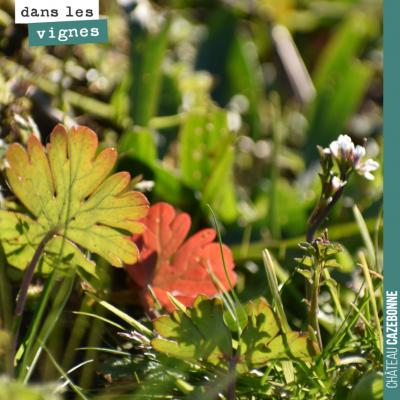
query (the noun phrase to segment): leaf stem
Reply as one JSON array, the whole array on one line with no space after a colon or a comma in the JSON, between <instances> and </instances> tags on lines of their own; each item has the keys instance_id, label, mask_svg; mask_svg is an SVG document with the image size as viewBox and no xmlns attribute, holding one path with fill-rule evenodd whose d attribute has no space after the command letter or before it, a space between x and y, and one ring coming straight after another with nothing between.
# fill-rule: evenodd
<instances>
[{"instance_id":1,"label":"leaf stem","mask_svg":"<svg viewBox=\"0 0 400 400\"><path fill-rule=\"evenodd\" d=\"M323 266L323 261L317 265L314 277L312 288L312 293L309 313L309 317L310 323L316 334L318 341L318 346L322 352L322 342L321 338L319 325L318 320L318 311L319 313L318 304L318 298L320 282Z\"/></svg>"},{"instance_id":2,"label":"leaf stem","mask_svg":"<svg viewBox=\"0 0 400 400\"><path fill-rule=\"evenodd\" d=\"M28 289L34 273L37 264L47 243L48 243L57 232L57 230L53 229L47 233L40 243L33 257L24 277L16 307L13 324L13 332L12 353L12 357L10 361L11 364L10 369L12 377L14 373L14 361L18 339L20 324L26 300Z\"/></svg>"}]
</instances>

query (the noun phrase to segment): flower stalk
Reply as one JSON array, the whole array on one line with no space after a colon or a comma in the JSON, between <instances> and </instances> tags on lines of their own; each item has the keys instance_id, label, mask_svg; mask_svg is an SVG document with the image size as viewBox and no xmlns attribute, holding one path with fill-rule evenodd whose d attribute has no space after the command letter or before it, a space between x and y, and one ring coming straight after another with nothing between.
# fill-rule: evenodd
<instances>
[{"instance_id":1,"label":"flower stalk","mask_svg":"<svg viewBox=\"0 0 400 400\"><path fill-rule=\"evenodd\" d=\"M364 139L363 146L355 146L350 137L346 135L340 135L337 141L332 142L328 148L324 149L317 145L321 159L320 163L323 171L319 174L322 185L321 195L308 221L306 239L308 243L313 243L316 238L317 232L320 227L329 215L335 205L344 193L345 186L354 171L371 181L374 177L370 172L376 170L380 165L371 159L364 162L362 160L366 153L365 149L366 139ZM308 302L311 302L313 291L313 287L307 279L306 282L306 297ZM334 169L335 165L339 172Z\"/></svg>"}]
</instances>

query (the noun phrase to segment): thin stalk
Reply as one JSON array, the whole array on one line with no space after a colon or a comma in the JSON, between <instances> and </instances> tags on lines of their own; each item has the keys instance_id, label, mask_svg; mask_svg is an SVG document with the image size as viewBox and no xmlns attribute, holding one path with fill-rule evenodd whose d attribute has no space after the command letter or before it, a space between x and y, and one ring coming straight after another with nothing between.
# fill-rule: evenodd
<instances>
[{"instance_id":1,"label":"thin stalk","mask_svg":"<svg viewBox=\"0 0 400 400\"><path fill-rule=\"evenodd\" d=\"M248 252L248 250L250 242L252 228L252 224L251 223L247 223L244 229L243 239L242 242L240 251L243 258L245 258Z\"/></svg>"},{"instance_id":2,"label":"thin stalk","mask_svg":"<svg viewBox=\"0 0 400 400\"><path fill-rule=\"evenodd\" d=\"M236 396L235 385L235 380L236 380L235 376L236 370L236 358L232 357L229 362L228 380L227 395L227 400L235 400Z\"/></svg>"},{"instance_id":3,"label":"thin stalk","mask_svg":"<svg viewBox=\"0 0 400 400\"><path fill-rule=\"evenodd\" d=\"M1 310L0 317L0 327L6 331L10 332L12 327L12 318L13 300L11 292L11 286L6 274L6 263L4 253L2 248L0 244L0 306ZM2 372L7 372L5 373L11 374L10 366L13 364L13 359L10 347L9 349L7 346L4 353L4 368Z\"/></svg>"},{"instance_id":4,"label":"thin stalk","mask_svg":"<svg viewBox=\"0 0 400 400\"><path fill-rule=\"evenodd\" d=\"M291 331L290 327L285 314L281 298L278 287L278 283L273 263L270 254L266 248L263 252L263 259L266 272L268 278L269 284L278 316L281 320L283 334ZM286 383L289 384L295 380L293 362L290 360L286 361L281 362L284 375L285 375Z\"/></svg>"},{"instance_id":5,"label":"thin stalk","mask_svg":"<svg viewBox=\"0 0 400 400\"><path fill-rule=\"evenodd\" d=\"M54 365L57 370L69 384L71 387L79 397L85 400L89 400L87 398L81 390L72 382L68 376L57 363L53 357L52 355L44 344L45 343L41 343L42 348L43 348Z\"/></svg>"},{"instance_id":6,"label":"thin stalk","mask_svg":"<svg viewBox=\"0 0 400 400\"><path fill-rule=\"evenodd\" d=\"M355 314L350 321L347 328L343 330L342 331L342 326L337 333L337 335L333 338L332 343L333 343L331 347L334 348L338 346L342 341L346 335L359 319L359 318L358 314ZM361 304L359 308L360 312L364 309L369 300L369 298L364 301ZM350 313L351 309L349 312Z\"/></svg>"},{"instance_id":7,"label":"thin stalk","mask_svg":"<svg viewBox=\"0 0 400 400\"><path fill-rule=\"evenodd\" d=\"M274 266L270 254L266 248L263 252L263 259L266 272L274 302L278 316L282 321L282 332L286 333L291 331L283 306L278 287L278 283L274 269Z\"/></svg>"},{"instance_id":8,"label":"thin stalk","mask_svg":"<svg viewBox=\"0 0 400 400\"><path fill-rule=\"evenodd\" d=\"M374 235L375 256L376 258L375 263L377 272L382 272L382 269L380 268L379 261L379 245L378 247L379 241L379 229L383 212L383 202L382 204L379 211L375 226Z\"/></svg>"},{"instance_id":9,"label":"thin stalk","mask_svg":"<svg viewBox=\"0 0 400 400\"><path fill-rule=\"evenodd\" d=\"M368 328L371 333L377 338L379 339L378 335L374 330L372 326L369 321L354 304L354 303L349 304L351 305L358 314L358 315L362 320L365 324L366 328Z\"/></svg>"},{"instance_id":10,"label":"thin stalk","mask_svg":"<svg viewBox=\"0 0 400 400\"><path fill-rule=\"evenodd\" d=\"M89 318L86 314L92 310L83 298L78 314L79 313L78 317L75 319L67 345L66 345L61 365L64 370L69 370L73 364L76 356L75 349L79 346L86 331L90 325Z\"/></svg>"},{"instance_id":11,"label":"thin stalk","mask_svg":"<svg viewBox=\"0 0 400 400\"><path fill-rule=\"evenodd\" d=\"M29 364L29 369L26 374L24 378L24 384L27 384L34 370L42 352L43 346L42 348L41 344L46 342L58 320L68 300L72 290L75 276L75 270L73 274L63 281L57 293L55 298L50 312L39 334L37 341L35 344L33 351L34 356L32 360L28 359ZM26 373L23 370L22 373Z\"/></svg>"},{"instance_id":12,"label":"thin stalk","mask_svg":"<svg viewBox=\"0 0 400 400\"><path fill-rule=\"evenodd\" d=\"M213 272L211 264L209 260L207 260L208 265L209 269L209 273L213 282L214 286L217 291L219 295L221 300L232 317L233 320L236 321L239 336L243 333L240 324L239 317L235 305L233 301L218 278L217 278Z\"/></svg>"},{"instance_id":13,"label":"thin stalk","mask_svg":"<svg viewBox=\"0 0 400 400\"><path fill-rule=\"evenodd\" d=\"M11 330L12 326L12 307L13 301L11 291L11 286L8 278L6 274L6 265L5 256L2 248L0 245L0 297L1 315L3 324L2 328L6 330Z\"/></svg>"},{"instance_id":14,"label":"thin stalk","mask_svg":"<svg viewBox=\"0 0 400 400\"><path fill-rule=\"evenodd\" d=\"M310 323L316 334L318 341L318 345L321 352L323 348L318 320L318 311L319 313L318 304L318 298L319 292L320 282L323 266L323 262L319 263L315 272L312 288L312 293L309 313L309 317Z\"/></svg>"},{"instance_id":15,"label":"thin stalk","mask_svg":"<svg viewBox=\"0 0 400 400\"><path fill-rule=\"evenodd\" d=\"M57 273L56 269L53 269L48 278L45 285L38 305L36 308L31 324L28 329L26 336L16 355L16 361L22 356L22 360L19 367L18 377L19 381L24 379L28 370L27 368L28 356L35 341L36 335L44 312L47 305L48 299Z\"/></svg>"},{"instance_id":16,"label":"thin stalk","mask_svg":"<svg viewBox=\"0 0 400 400\"><path fill-rule=\"evenodd\" d=\"M97 353L97 349L103 341L102 333L103 327L103 322L97 319L92 322L87 345L88 350L85 351L84 359L96 359ZM85 389L89 389L91 385L95 371L96 365L93 363L84 366L82 370L81 376L79 382L79 386ZM97 302L94 306L95 313L100 316L104 317L106 313L106 309L99 304Z\"/></svg>"},{"instance_id":17,"label":"thin stalk","mask_svg":"<svg viewBox=\"0 0 400 400\"><path fill-rule=\"evenodd\" d=\"M221 236L219 228L216 217L210 205L208 205L213 217L217 232L218 239L219 241L221 254L224 268L225 272L230 288L231 291L235 300L238 305L242 310L244 314L246 314L239 300L231 282L226 266Z\"/></svg>"},{"instance_id":18,"label":"thin stalk","mask_svg":"<svg viewBox=\"0 0 400 400\"><path fill-rule=\"evenodd\" d=\"M369 303L368 301L365 307L365 316L367 320L367 321L371 321L371 315L370 310ZM368 288L365 288L364 294L365 298L368 298L370 295L368 291ZM365 337L368 338L370 337L370 333L369 333L368 329L365 329ZM378 344L376 344L376 347L378 347Z\"/></svg>"},{"instance_id":19,"label":"thin stalk","mask_svg":"<svg viewBox=\"0 0 400 400\"><path fill-rule=\"evenodd\" d=\"M383 337L377 305L375 295L375 293L371 277L365 257L364 252L359 252L359 256L362 262L361 266L363 270L369 293L370 297L370 301L372 309L374 316L376 328L378 334L379 340L379 345L381 354L383 354Z\"/></svg>"},{"instance_id":20,"label":"thin stalk","mask_svg":"<svg viewBox=\"0 0 400 400\"><path fill-rule=\"evenodd\" d=\"M24 277L20 293L18 299L15 312L13 324L13 330L12 353L12 361L11 359L12 366L10 367L11 375L13 375L14 371L14 361L18 339L20 324L26 300L28 289L34 273L37 264L47 243L49 242L56 233L56 230L50 230L45 236L40 243L33 257Z\"/></svg>"}]
</instances>

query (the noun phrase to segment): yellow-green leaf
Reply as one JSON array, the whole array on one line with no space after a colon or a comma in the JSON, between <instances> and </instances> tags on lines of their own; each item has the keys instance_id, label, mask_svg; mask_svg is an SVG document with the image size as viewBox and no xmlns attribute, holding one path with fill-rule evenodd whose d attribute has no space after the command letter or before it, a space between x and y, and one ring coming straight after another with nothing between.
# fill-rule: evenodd
<instances>
[{"instance_id":1,"label":"yellow-green leaf","mask_svg":"<svg viewBox=\"0 0 400 400\"><path fill-rule=\"evenodd\" d=\"M163 316L154 320L154 328L162 338L153 339L151 343L156 350L170 356L187 360L208 363L223 368L228 368L229 360L235 360L238 373L247 373L251 368L259 367L274 360L289 360L311 362L318 351L315 343L308 339L308 334L300 334L296 332L290 332L277 336L281 326L281 321L276 316L273 310L264 302L260 302L257 307L250 301L248 307L248 323L239 340L236 355L233 354L232 338L229 330L223 320L223 313L222 302L218 299L210 299L204 295L199 295L195 300L193 308L187 307L185 312L178 310L174 311L172 316Z\"/></svg>"},{"instance_id":2,"label":"yellow-green leaf","mask_svg":"<svg viewBox=\"0 0 400 400\"><path fill-rule=\"evenodd\" d=\"M50 141L47 145L47 153L36 136L32 135L27 140L28 153L18 144L13 144L7 152L7 160L9 165L5 170L6 177L14 193L29 211L34 219L19 213L0 211L0 236L9 264L20 269L25 269L28 265L41 241L50 230L58 234L46 244L44 259L38 263L46 272L58 264L58 257L54 254L61 255L60 265L79 265L94 275L94 264L86 259L76 245L86 248L98 254L116 267L121 267L123 262L130 264L136 262L138 252L135 244L128 239L133 234L144 232L144 226L136 220L146 216L148 211L148 202L143 194L131 191L123 193L131 180L127 172L118 173L106 179L115 164L117 153L115 149L105 149L94 159L98 145L97 134L85 127L72 128L68 134L63 125L57 125L51 134Z\"/></svg>"},{"instance_id":3,"label":"yellow-green leaf","mask_svg":"<svg viewBox=\"0 0 400 400\"><path fill-rule=\"evenodd\" d=\"M317 345L308 339L308 334L300 334L297 332L288 332L282 335L276 336L280 330L281 320L277 318L270 306L262 302L255 306L251 301L248 306L248 323L239 341L238 350L236 357L238 361L237 372L248 372L250 369L259 367L273 360L289 360L297 361L312 362L313 358L318 352Z\"/></svg>"},{"instance_id":4,"label":"yellow-green leaf","mask_svg":"<svg viewBox=\"0 0 400 400\"><path fill-rule=\"evenodd\" d=\"M215 298L211 300L206 295L199 295L195 300L193 307L186 307L186 313L177 310L173 312L172 316L163 316L154 320L154 327L159 334L167 340L161 339L154 339L151 343L156 350L174 357L188 360L209 362L214 365L225 366L228 358L232 356L232 340L230 332L223 320L223 310L221 300Z\"/></svg>"}]
</instances>

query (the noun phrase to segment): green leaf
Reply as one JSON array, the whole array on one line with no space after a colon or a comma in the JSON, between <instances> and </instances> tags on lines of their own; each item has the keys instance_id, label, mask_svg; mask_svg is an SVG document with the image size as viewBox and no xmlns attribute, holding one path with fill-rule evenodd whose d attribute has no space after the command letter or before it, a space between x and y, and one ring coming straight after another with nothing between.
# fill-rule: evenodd
<instances>
[{"instance_id":1,"label":"green leaf","mask_svg":"<svg viewBox=\"0 0 400 400\"><path fill-rule=\"evenodd\" d=\"M331 267L342 268L342 267L336 260L332 259L327 261L324 264L325 267Z\"/></svg>"},{"instance_id":2,"label":"green leaf","mask_svg":"<svg viewBox=\"0 0 400 400\"><path fill-rule=\"evenodd\" d=\"M311 271L307 270L297 269L297 272L301 274L305 277L311 282L312 282L312 278Z\"/></svg>"},{"instance_id":3,"label":"green leaf","mask_svg":"<svg viewBox=\"0 0 400 400\"><path fill-rule=\"evenodd\" d=\"M342 373L339 377L336 382L336 393L332 400L350 400L352 397L352 387L356 384L360 377L361 373L354 366L350 366L349 368ZM365 400L371 397L364 397Z\"/></svg>"},{"instance_id":4,"label":"green leaf","mask_svg":"<svg viewBox=\"0 0 400 400\"><path fill-rule=\"evenodd\" d=\"M247 372L254 367L261 366L273 360L290 360L312 362L313 358L317 353L316 345L308 339L308 334L301 335L296 332L289 332L280 336L276 336L280 330L281 320L277 318L271 307L262 301L257 306L251 301L248 306L248 323L239 340L237 354L233 356L233 350L231 333L223 320L223 311L221 299L210 299L204 295L199 295L195 300L193 308L187 306L186 313L178 310L173 312L173 316L164 316L157 318L154 322L154 328L162 338L153 339L151 343L156 350L170 356L196 362L205 362L226 369L231 359L237 363L237 371L241 373Z\"/></svg>"},{"instance_id":5,"label":"green leaf","mask_svg":"<svg viewBox=\"0 0 400 400\"><path fill-rule=\"evenodd\" d=\"M246 327L247 323L247 313L243 310L247 309L247 304L245 304L245 305L237 307L236 308L236 312L238 316L239 324L242 330ZM233 332L237 332L238 330L238 326L231 313L227 310L225 311L224 312L224 321L232 333ZM265 299L261 297L254 300L253 301L253 302L256 306L261 302L267 303Z\"/></svg>"},{"instance_id":6,"label":"green leaf","mask_svg":"<svg viewBox=\"0 0 400 400\"><path fill-rule=\"evenodd\" d=\"M68 134L63 125L57 125L51 134L46 153L39 140L32 134L27 140L28 153L18 144L12 144L7 153L8 166L5 170L6 177L14 193L34 217L34 219L19 213L0 211L0 236L9 264L20 269L26 269L41 241L48 233L53 231L57 234L47 244L37 269L44 273L48 273L58 264L59 256L61 267L79 266L96 276L95 265L84 257L76 245L80 245L101 256L114 266L121 267L123 263L136 263L138 252L135 243L125 239L135 233L142 233L145 227L135 220L147 216L148 200L139 192L128 192L121 195L130 182L130 175L124 172L116 174L106 179L115 164L117 153L115 149L105 149L93 161L98 145L97 135L87 127L72 128Z\"/></svg>"},{"instance_id":7,"label":"green leaf","mask_svg":"<svg viewBox=\"0 0 400 400\"><path fill-rule=\"evenodd\" d=\"M130 378L134 376L135 371L136 363L132 361L129 357L125 357L121 358L112 358L108 360L100 365L97 371L100 374L107 376L108 380L113 380L118 379L124 377L128 377Z\"/></svg>"},{"instance_id":8,"label":"green leaf","mask_svg":"<svg viewBox=\"0 0 400 400\"><path fill-rule=\"evenodd\" d=\"M172 316L165 316L158 318L154 321L154 327L159 334L167 340L161 339L153 339L151 343L156 350L171 356L188 360L209 362L214 365L226 366L226 359L232 356L232 342L231 333L223 321L223 310L221 300L215 298L211 300L206 295L199 295L194 302L193 308L187 306L185 314L181 311L174 311Z\"/></svg>"},{"instance_id":9,"label":"green leaf","mask_svg":"<svg viewBox=\"0 0 400 400\"><path fill-rule=\"evenodd\" d=\"M310 244L307 242L301 242L297 245L304 250L310 250L314 253L316 252L315 248Z\"/></svg>"},{"instance_id":10,"label":"green leaf","mask_svg":"<svg viewBox=\"0 0 400 400\"><path fill-rule=\"evenodd\" d=\"M240 372L248 372L249 369L260 367L273 360L289 360L311 362L318 351L316 345L308 339L308 333L300 335L298 332L289 332L279 336L276 336L280 330L281 320L277 318L271 307L262 302L256 307L251 301L248 306L248 324L244 331L239 341L237 357L238 363L237 370Z\"/></svg>"},{"instance_id":11,"label":"green leaf","mask_svg":"<svg viewBox=\"0 0 400 400\"><path fill-rule=\"evenodd\" d=\"M381 371L371 371L362 376L355 386L351 393L351 400L362 400L366 399L377 400L383 400L383 383L384 379Z\"/></svg>"},{"instance_id":12,"label":"green leaf","mask_svg":"<svg viewBox=\"0 0 400 400\"><path fill-rule=\"evenodd\" d=\"M295 261L299 262L297 263L302 263L302 265L306 266L313 267L314 264L312 259L309 257L305 256L302 258L295 258Z\"/></svg>"}]
</instances>

